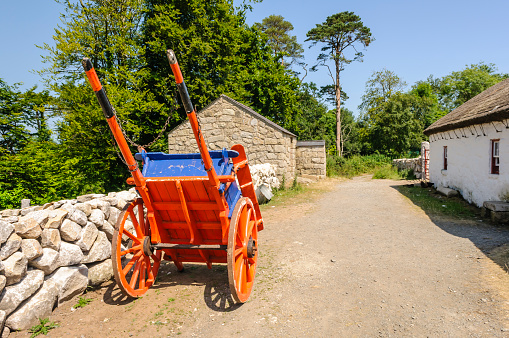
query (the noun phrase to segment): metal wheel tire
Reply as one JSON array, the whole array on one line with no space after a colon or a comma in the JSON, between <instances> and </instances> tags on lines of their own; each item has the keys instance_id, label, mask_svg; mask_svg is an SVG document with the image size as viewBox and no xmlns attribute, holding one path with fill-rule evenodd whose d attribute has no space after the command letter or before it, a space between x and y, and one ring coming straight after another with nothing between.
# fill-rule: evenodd
<instances>
[{"instance_id":1,"label":"metal wheel tire","mask_svg":"<svg viewBox=\"0 0 509 338\"><path fill-rule=\"evenodd\" d=\"M227 252L227 260L229 283L232 296L236 302L243 303L247 301L251 293L253 287L256 269L258 254L258 233L255 225L256 221L255 212L252 202L249 198L243 197L237 203L233 212L230 223Z\"/></svg>"},{"instance_id":2,"label":"metal wheel tire","mask_svg":"<svg viewBox=\"0 0 509 338\"><path fill-rule=\"evenodd\" d=\"M145 219L142 199L141 198L127 204L119 216L112 239L112 261L114 276L117 284L122 292L126 295L132 297L138 297L144 294L152 285L155 281L161 260L161 250L157 251L148 256L144 253L143 246L146 237L150 235L148 221Z\"/></svg>"}]
</instances>

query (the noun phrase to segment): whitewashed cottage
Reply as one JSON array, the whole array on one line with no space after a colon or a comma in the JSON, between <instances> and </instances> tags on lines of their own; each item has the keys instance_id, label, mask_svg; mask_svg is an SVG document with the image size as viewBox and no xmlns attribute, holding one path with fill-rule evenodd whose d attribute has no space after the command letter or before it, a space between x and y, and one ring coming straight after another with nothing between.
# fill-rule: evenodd
<instances>
[{"instance_id":1,"label":"whitewashed cottage","mask_svg":"<svg viewBox=\"0 0 509 338\"><path fill-rule=\"evenodd\" d=\"M455 189L468 201L482 207L484 201L509 201L509 78L479 94L428 127L424 132L430 139L429 166L429 178L436 188L440 186Z\"/></svg>"}]
</instances>

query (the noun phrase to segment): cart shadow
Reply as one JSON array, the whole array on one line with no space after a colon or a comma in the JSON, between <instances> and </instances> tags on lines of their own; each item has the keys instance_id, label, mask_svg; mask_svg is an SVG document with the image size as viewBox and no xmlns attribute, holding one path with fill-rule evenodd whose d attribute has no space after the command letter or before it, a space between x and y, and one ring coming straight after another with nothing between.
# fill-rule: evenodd
<instances>
[{"instance_id":1,"label":"cart shadow","mask_svg":"<svg viewBox=\"0 0 509 338\"><path fill-rule=\"evenodd\" d=\"M206 305L212 310L218 312L229 312L234 311L243 305L235 303L231 295L229 286L226 266L222 265L214 265L211 270L202 264L194 264L186 263L183 271L179 272L173 263L167 262L163 262L160 267L155 285L150 288L154 290L163 290L177 286L204 287L203 298ZM134 302L136 298L125 296L114 282L108 285L103 297L103 301L109 305L126 305Z\"/></svg>"}]
</instances>

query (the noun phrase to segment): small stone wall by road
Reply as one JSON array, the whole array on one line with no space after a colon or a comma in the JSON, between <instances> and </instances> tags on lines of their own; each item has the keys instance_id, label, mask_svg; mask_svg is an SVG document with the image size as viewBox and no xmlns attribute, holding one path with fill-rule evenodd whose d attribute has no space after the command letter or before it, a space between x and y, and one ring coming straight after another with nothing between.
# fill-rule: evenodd
<instances>
[{"instance_id":1,"label":"small stone wall by road","mask_svg":"<svg viewBox=\"0 0 509 338\"><path fill-rule=\"evenodd\" d=\"M280 180L284 175L287 181L291 181L294 175L295 161L295 152L296 136L262 116L258 114L251 109L224 95L221 96L197 114L201 129L209 150L219 150L223 148L230 148L236 144L242 144L245 148L249 163L254 164L271 163L276 169L276 173ZM168 137L169 153L198 153L198 148L188 119L171 131Z\"/></svg>"},{"instance_id":2,"label":"small stone wall by road","mask_svg":"<svg viewBox=\"0 0 509 338\"><path fill-rule=\"evenodd\" d=\"M296 144L296 173L299 177L306 178L325 178L326 174L326 161L325 140L320 140L318 141L298 141Z\"/></svg>"},{"instance_id":3,"label":"small stone wall by road","mask_svg":"<svg viewBox=\"0 0 509 338\"><path fill-rule=\"evenodd\" d=\"M415 176L419 179L422 177L422 164L423 162L421 157L416 157L418 158L404 159L394 159L392 162L392 166L397 167L399 171L400 170L413 170Z\"/></svg>"},{"instance_id":4,"label":"small stone wall by road","mask_svg":"<svg viewBox=\"0 0 509 338\"><path fill-rule=\"evenodd\" d=\"M80 196L76 199L48 203L43 206L35 206L22 209L0 211L0 331L5 324L4 332L7 336L10 330L23 330L38 324L38 318L44 318L50 315L55 304L59 305L84 291L88 285L97 285L112 278L113 274L111 260L111 244L114 228L121 211L128 201L137 197L135 190L106 194L95 194Z\"/></svg>"}]
</instances>

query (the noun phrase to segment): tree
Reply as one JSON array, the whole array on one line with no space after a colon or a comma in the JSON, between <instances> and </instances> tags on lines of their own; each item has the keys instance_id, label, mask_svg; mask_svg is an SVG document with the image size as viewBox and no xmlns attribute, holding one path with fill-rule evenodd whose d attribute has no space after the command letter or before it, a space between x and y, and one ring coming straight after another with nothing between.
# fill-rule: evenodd
<instances>
[{"instance_id":1,"label":"tree","mask_svg":"<svg viewBox=\"0 0 509 338\"><path fill-rule=\"evenodd\" d=\"M496 73L497 69L493 63L487 64L480 62L481 63L471 65L460 71L456 71L442 78L434 78L430 76L427 81L432 87L440 102L442 110L450 111L456 108L483 91L497 83L509 77L509 74L504 74Z\"/></svg>"},{"instance_id":2,"label":"tree","mask_svg":"<svg viewBox=\"0 0 509 338\"><path fill-rule=\"evenodd\" d=\"M262 20L262 23L255 23L255 26L268 36L268 43L276 57L281 60L281 64L288 68L293 63L298 62L298 59L303 58L303 50L302 45L297 42L297 37L287 34L294 29L293 25L287 21L280 15L270 15ZM284 57L289 57L292 61L285 64Z\"/></svg>"},{"instance_id":3,"label":"tree","mask_svg":"<svg viewBox=\"0 0 509 338\"><path fill-rule=\"evenodd\" d=\"M221 94L225 94L251 107L266 117L288 129L292 129L294 110L297 99L296 92L299 86L299 80L281 65L267 44L267 36L258 29L247 26L243 12L236 12L230 0L220 0L209 2L198 0L175 0L171 1L149 0L146 19L144 26L144 43L147 47L146 57L150 76L147 80L160 103L165 104L170 96L168 88L174 88L170 69L165 54L160 52L170 48L174 50L182 68L189 93L197 110L202 109ZM178 116L182 121L186 118L185 112L181 109Z\"/></svg>"},{"instance_id":4,"label":"tree","mask_svg":"<svg viewBox=\"0 0 509 338\"><path fill-rule=\"evenodd\" d=\"M335 90L336 106L336 123L337 127L336 138L336 146L338 151L338 155L342 157L341 150L341 97L340 74L346 65L354 61L362 61L363 53L356 50L356 45L367 47L373 40L370 29L362 23L360 17L351 12L341 12L328 17L324 23L318 24L308 32L306 41L312 41L312 47L319 42L324 44L321 49L322 53L318 57L318 63L314 68L319 65L326 66L332 79ZM347 57L345 51L351 47L356 52L352 58ZM335 69L334 76L327 63L329 60L333 61Z\"/></svg>"},{"instance_id":5,"label":"tree","mask_svg":"<svg viewBox=\"0 0 509 338\"><path fill-rule=\"evenodd\" d=\"M387 102L394 93L400 92L407 86L406 82L401 79L393 72L385 68L380 71L374 71L366 83L366 88L365 93L362 97L362 102L358 109L366 111L375 108L381 104Z\"/></svg>"}]
</instances>

